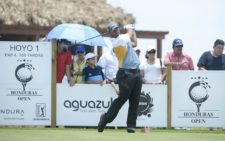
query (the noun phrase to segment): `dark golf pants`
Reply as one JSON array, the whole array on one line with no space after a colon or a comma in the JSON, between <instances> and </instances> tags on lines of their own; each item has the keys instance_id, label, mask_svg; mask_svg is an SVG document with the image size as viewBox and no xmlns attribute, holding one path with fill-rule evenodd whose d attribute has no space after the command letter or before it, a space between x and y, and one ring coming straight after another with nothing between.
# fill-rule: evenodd
<instances>
[{"instance_id":1,"label":"dark golf pants","mask_svg":"<svg viewBox=\"0 0 225 141\"><path fill-rule=\"evenodd\" d=\"M105 119L107 123L109 123L113 121L117 115L119 111L126 101L129 100L129 106L127 120L127 127L130 128L135 128L136 126L137 113L139 102L140 94L142 86L142 78L140 72L140 70L136 69L119 69L117 73L117 80L119 87L119 94L118 98L115 99L105 115Z\"/></svg>"}]
</instances>

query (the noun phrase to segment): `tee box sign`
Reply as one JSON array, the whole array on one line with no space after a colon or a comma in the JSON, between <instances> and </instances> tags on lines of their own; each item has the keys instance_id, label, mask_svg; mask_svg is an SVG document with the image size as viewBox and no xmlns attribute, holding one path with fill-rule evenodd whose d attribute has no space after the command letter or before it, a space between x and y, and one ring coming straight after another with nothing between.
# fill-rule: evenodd
<instances>
[{"instance_id":1,"label":"tee box sign","mask_svg":"<svg viewBox=\"0 0 225 141\"><path fill-rule=\"evenodd\" d=\"M0 80L0 125L50 125L51 118L51 53L51 42L0 42L1 49L0 56L0 65L1 63L0 75L1 79Z\"/></svg>"}]
</instances>

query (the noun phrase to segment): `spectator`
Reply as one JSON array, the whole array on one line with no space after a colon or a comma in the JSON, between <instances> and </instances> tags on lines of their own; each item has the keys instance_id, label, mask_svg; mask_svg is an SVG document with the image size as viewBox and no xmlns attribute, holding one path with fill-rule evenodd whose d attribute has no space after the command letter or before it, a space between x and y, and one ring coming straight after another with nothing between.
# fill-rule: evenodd
<instances>
[{"instance_id":1,"label":"spectator","mask_svg":"<svg viewBox=\"0 0 225 141\"><path fill-rule=\"evenodd\" d=\"M172 66L172 70L194 70L194 67L192 59L189 55L185 54L182 52L183 48L184 44L183 46L183 41L180 39L174 39L172 44L173 52L167 53L164 59L165 59L164 62L165 66ZM178 128L174 128L177 129L190 130L190 128L184 127L176 127Z\"/></svg>"},{"instance_id":2,"label":"spectator","mask_svg":"<svg viewBox=\"0 0 225 141\"><path fill-rule=\"evenodd\" d=\"M103 54L100 58L97 64L98 65L104 69L106 81L108 83L112 82L116 82L116 74L118 70L118 61L115 54L111 48L110 50Z\"/></svg>"},{"instance_id":3,"label":"spectator","mask_svg":"<svg viewBox=\"0 0 225 141\"><path fill-rule=\"evenodd\" d=\"M139 48L135 48L135 51L139 59L141 51Z\"/></svg>"},{"instance_id":4,"label":"spectator","mask_svg":"<svg viewBox=\"0 0 225 141\"><path fill-rule=\"evenodd\" d=\"M148 84L154 84L161 83L163 79L163 75L165 71L165 67L162 66L162 63L160 59L155 57L157 50L153 47L151 47L147 49L146 54L145 56L146 60L142 62L140 67L142 76L143 83Z\"/></svg>"},{"instance_id":5,"label":"spectator","mask_svg":"<svg viewBox=\"0 0 225 141\"><path fill-rule=\"evenodd\" d=\"M68 82L70 86L74 85L74 84L71 80L70 68L71 68L72 61L72 57L70 51L68 51L68 49L70 42L68 40L64 39L61 39L57 41L57 83L62 83L63 78L65 74L66 74Z\"/></svg>"},{"instance_id":6,"label":"spectator","mask_svg":"<svg viewBox=\"0 0 225 141\"><path fill-rule=\"evenodd\" d=\"M220 39L217 39L214 43L213 50L211 51L207 51L202 54L199 60L197 65L199 69L200 70L204 71L205 70L225 70L225 54L223 54L224 46L224 41ZM216 130L218 129L216 128L209 128L211 131ZM222 130L225 130L225 128L222 128Z\"/></svg>"},{"instance_id":7,"label":"spectator","mask_svg":"<svg viewBox=\"0 0 225 141\"><path fill-rule=\"evenodd\" d=\"M83 45L79 45L78 47L77 45L76 54L76 58L73 63L73 69L72 73L73 71L73 76L72 81L73 79L74 83L83 83L82 76L82 72L86 65L86 61L84 57L85 53L85 47Z\"/></svg>"},{"instance_id":8,"label":"spectator","mask_svg":"<svg viewBox=\"0 0 225 141\"><path fill-rule=\"evenodd\" d=\"M173 52L167 53L164 58L165 58L164 62L165 66L172 66L172 69L175 70L194 70L194 67L192 59L189 55L183 53L182 51L183 47L183 43L181 39L174 39L173 44L172 42Z\"/></svg>"},{"instance_id":9,"label":"spectator","mask_svg":"<svg viewBox=\"0 0 225 141\"><path fill-rule=\"evenodd\" d=\"M95 61L96 59L96 55L93 53L89 53L85 55L85 60L86 58L87 65L83 70L83 81L88 84L101 84L101 85L105 84L104 75L102 71L102 68L101 67L96 65Z\"/></svg>"},{"instance_id":10,"label":"spectator","mask_svg":"<svg viewBox=\"0 0 225 141\"><path fill-rule=\"evenodd\" d=\"M214 43L213 50L211 51L207 51L202 54L199 60L197 65L200 71L201 70L225 70L225 54L223 54L224 46L224 41L220 39L217 39Z\"/></svg>"}]
</instances>

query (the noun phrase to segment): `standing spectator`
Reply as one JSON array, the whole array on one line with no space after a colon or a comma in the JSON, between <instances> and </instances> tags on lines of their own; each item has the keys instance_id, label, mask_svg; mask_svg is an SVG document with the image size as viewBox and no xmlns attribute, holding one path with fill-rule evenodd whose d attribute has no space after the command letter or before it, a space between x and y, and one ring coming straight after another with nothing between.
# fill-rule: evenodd
<instances>
[{"instance_id":1,"label":"standing spectator","mask_svg":"<svg viewBox=\"0 0 225 141\"><path fill-rule=\"evenodd\" d=\"M165 67L161 65L163 64L159 58L156 58L156 52L157 50L153 47L149 47L146 52L145 58L147 59L141 63L141 68L140 66L142 76L142 80L144 84L153 84L162 83L163 77L164 71L165 73Z\"/></svg>"},{"instance_id":2,"label":"standing spectator","mask_svg":"<svg viewBox=\"0 0 225 141\"><path fill-rule=\"evenodd\" d=\"M225 54L223 54L224 46L224 41L220 39L217 39L214 43L213 50L211 51L207 51L202 54L199 60L197 65L199 69L200 70L204 71L205 70L225 70ZM208 128L212 131L218 129L216 128ZM225 128L221 129L224 130L225 130Z\"/></svg>"},{"instance_id":3,"label":"standing spectator","mask_svg":"<svg viewBox=\"0 0 225 141\"><path fill-rule=\"evenodd\" d=\"M116 74L118 70L118 61L114 52L113 53L113 49L110 49L110 50L103 54L100 58L97 64L98 65L104 69L105 79L106 77L107 83L113 82L116 82Z\"/></svg>"},{"instance_id":4,"label":"standing spectator","mask_svg":"<svg viewBox=\"0 0 225 141\"><path fill-rule=\"evenodd\" d=\"M192 59L189 55L185 54L182 52L183 48L184 44L183 46L183 41L180 39L174 39L172 44L173 52L167 53L165 57L163 58L165 59L164 62L165 66L172 66L172 70L194 70L194 67ZM190 130L190 128L184 127L179 127L175 129L179 129Z\"/></svg>"},{"instance_id":5,"label":"standing spectator","mask_svg":"<svg viewBox=\"0 0 225 141\"><path fill-rule=\"evenodd\" d=\"M78 47L77 45L76 52L76 58L73 63L73 78L72 78L75 83L83 83L82 76L82 72L86 65L86 61L84 57L85 53L85 47L83 45L79 45Z\"/></svg>"},{"instance_id":6,"label":"standing spectator","mask_svg":"<svg viewBox=\"0 0 225 141\"><path fill-rule=\"evenodd\" d=\"M224 41L220 39L217 39L214 43L213 50L211 51L207 51L202 54L199 60L197 65L200 71L201 70L225 70L225 54L223 54L224 46Z\"/></svg>"},{"instance_id":7,"label":"standing spectator","mask_svg":"<svg viewBox=\"0 0 225 141\"><path fill-rule=\"evenodd\" d=\"M71 69L72 59L71 53L68 49L70 42L68 40L64 39L61 39L57 41L57 83L62 83L63 78L65 74L66 74L69 85L72 86L74 84L71 80L70 67Z\"/></svg>"},{"instance_id":8,"label":"standing spectator","mask_svg":"<svg viewBox=\"0 0 225 141\"><path fill-rule=\"evenodd\" d=\"M142 87L142 83L141 76L139 68L140 63L138 58L133 48L137 46L136 34L132 25L128 25L126 26L127 32L126 34L120 35L120 31L119 26L115 23L111 23L107 28L109 35L110 35L113 46L113 50L117 57L119 64L119 69L117 73L117 80L119 87L119 94L117 98L113 101L107 112L101 115L100 120L98 124L98 132L103 132L104 128L105 128L106 124L112 122L116 117L119 111L126 101L129 100L129 105L127 121L127 132L130 133L135 133L137 114L141 89Z\"/></svg>"},{"instance_id":9,"label":"standing spectator","mask_svg":"<svg viewBox=\"0 0 225 141\"><path fill-rule=\"evenodd\" d=\"M96 65L96 55L93 53L89 53L85 55L85 60L86 58L87 65L83 70L83 81L87 84L99 84L103 85L105 82L104 77L104 73L103 75L102 69L101 67Z\"/></svg>"},{"instance_id":10,"label":"standing spectator","mask_svg":"<svg viewBox=\"0 0 225 141\"><path fill-rule=\"evenodd\" d=\"M172 69L175 70L194 70L194 67L192 59L189 55L185 54L182 52L183 48L183 43L181 39L174 39L173 44L172 42L173 52L167 53L164 58L164 62L165 66L172 66Z\"/></svg>"}]
</instances>

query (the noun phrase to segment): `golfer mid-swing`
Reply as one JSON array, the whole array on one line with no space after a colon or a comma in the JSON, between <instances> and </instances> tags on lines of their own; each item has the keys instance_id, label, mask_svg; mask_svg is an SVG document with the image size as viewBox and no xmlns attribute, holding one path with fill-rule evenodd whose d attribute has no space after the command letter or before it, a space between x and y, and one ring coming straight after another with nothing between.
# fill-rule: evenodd
<instances>
[{"instance_id":1,"label":"golfer mid-swing","mask_svg":"<svg viewBox=\"0 0 225 141\"><path fill-rule=\"evenodd\" d=\"M98 124L98 132L103 132L103 131L106 126L106 124L112 122L116 117L119 111L123 105L128 99L129 101L129 105L127 121L127 132L130 133L135 133L137 115L137 111L139 103L140 94L142 86L142 80L139 68L140 62L133 47L137 47L137 42L136 35L135 31L132 25L126 25L125 28L127 32L126 34L120 34L120 30L119 26L115 23L110 23L107 28L108 32L109 33L111 38L109 39L112 41L113 49L114 53L115 53L119 63L119 69L117 73L116 77L119 87L119 94L117 98L115 99L110 107L107 112L101 115L100 120Z\"/></svg>"}]
</instances>

